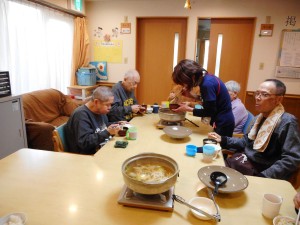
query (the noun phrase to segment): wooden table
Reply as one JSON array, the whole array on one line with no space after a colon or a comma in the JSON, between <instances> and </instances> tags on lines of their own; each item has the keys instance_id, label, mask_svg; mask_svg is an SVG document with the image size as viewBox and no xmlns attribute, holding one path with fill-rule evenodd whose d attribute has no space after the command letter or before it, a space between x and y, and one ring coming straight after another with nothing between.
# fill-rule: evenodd
<instances>
[{"instance_id":1,"label":"wooden table","mask_svg":"<svg viewBox=\"0 0 300 225\"><path fill-rule=\"evenodd\" d=\"M129 157L144 152L154 152L168 155L178 162L180 170L180 175L175 186L175 193L183 197L187 200L195 196L206 196L204 185L198 180L197 171L202 167L208 165L201 161L201 154L197 154L196 157L189 157L185 155L185 145L190 143L202 146L202 140L212 128L202 124L195 117L188 117L201 126L197 128L186 120L185 125L191 128L194 132L189 138L178 140L172 139L166 136L163 132L155 127L159 119L157 113L138 117L133 119L132 124L138 128L138 139L130 141L127 149L113 148L114 142L124 138L116 137L109 142L94 156L89 156L66 153L53 152L38 150L22 149L0 161L0 216L13 212L26 212L28 219L27 225L51 225L55 224L72 225L97 225L107 225L122 224L126 225L141 224L145 225L160 224L216 224L212 221L200 221L194 217L186 206L175 203L173 212L167 212L122 206L116 202L124 184L121 171L121 164ZM247 176L250 185L243 192L228 194L220 194L215 198L220 208L222 220L219 224L229 225L242 224L272 224L270 220L264 218L261 214L262 195L267 192L278 194L284 198L280 213L289 216L296 217L292 200L296 192L288 182L284 181ZM216 165L223 165L223 160L220 155L212 164Z\"/></svg>"}]
</instances>

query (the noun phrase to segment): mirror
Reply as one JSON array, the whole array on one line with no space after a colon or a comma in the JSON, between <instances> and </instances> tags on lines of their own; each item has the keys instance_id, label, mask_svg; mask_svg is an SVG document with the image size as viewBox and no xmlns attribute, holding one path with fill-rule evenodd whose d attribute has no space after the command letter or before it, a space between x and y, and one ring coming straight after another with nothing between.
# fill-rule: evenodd
<instances>
[{"instance_id":1,"label":"mirror","mask_svg":"<svg viewBox=\"0 0 300 225\"><path fill-rule=\"evenodd\" d=\"M211 19L198 19L198 28L196 46L196 62L198 62L203 68L207 69L208 60L209 44L210 35Z\"/></svg>"}]
</instances>

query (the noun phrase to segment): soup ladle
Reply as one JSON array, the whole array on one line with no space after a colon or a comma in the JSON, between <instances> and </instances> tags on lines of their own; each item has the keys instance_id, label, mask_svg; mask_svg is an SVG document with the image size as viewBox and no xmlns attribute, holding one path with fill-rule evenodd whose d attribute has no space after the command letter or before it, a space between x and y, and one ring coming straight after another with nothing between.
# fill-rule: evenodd
<instances>
[{"instance_id":1,"label":"soup ladle","mask_svg":"<svg viewBox=\"0 0 300 225\"><path fill-rule=\"evenodd\" d=\"M215 186L215 187L213 192L216 196L218 192L218 188L223 185L227 182L227 177L224 173L217 171L211 173L210 178L213 182Z\"/></svg>"}]
</instances>

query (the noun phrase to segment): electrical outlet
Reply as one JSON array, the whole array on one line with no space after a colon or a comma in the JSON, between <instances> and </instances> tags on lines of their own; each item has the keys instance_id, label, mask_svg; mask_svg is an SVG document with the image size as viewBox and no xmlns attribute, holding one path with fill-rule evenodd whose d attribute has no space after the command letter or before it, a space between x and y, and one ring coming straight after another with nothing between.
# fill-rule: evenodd
<instances>
[{"instance_id":1,"label":"electrical outlet","mask_svg":"<svg viewBox=\"0 0 300 225\"><path fill-rule=\"evenodd\" d=\"M128 62L128 57L124 57L124 64L127 64Z\"/></svg>"},{"instance_id":2,"label":"electrical outlet","mask_svg":"<svg viewBox=\"0 0 300 225\"><path fill-rule=\"evenodd\" d=\"M259 63L259 70L263 70L264 68L264 63Z\"/></svg>"}]
</instances>

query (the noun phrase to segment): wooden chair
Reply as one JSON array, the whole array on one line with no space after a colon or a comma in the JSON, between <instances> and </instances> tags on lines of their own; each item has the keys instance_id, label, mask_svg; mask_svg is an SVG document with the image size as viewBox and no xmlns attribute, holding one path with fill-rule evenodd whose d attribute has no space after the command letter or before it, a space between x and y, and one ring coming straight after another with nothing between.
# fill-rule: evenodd
<instances>
[{"instance_id":1,"label":"wooden chair","mask_svg":"<svg viewBox=\"0 0 300 225\"><path fill-rule=\"evenodd\" d=\"M61 152L63 152L68 151L68 147L65 135L65 128L66 122L58 127L56 127L53 131L53 136L52 138L54 146L54 151Z\"/></svg>"}]
</instances>

